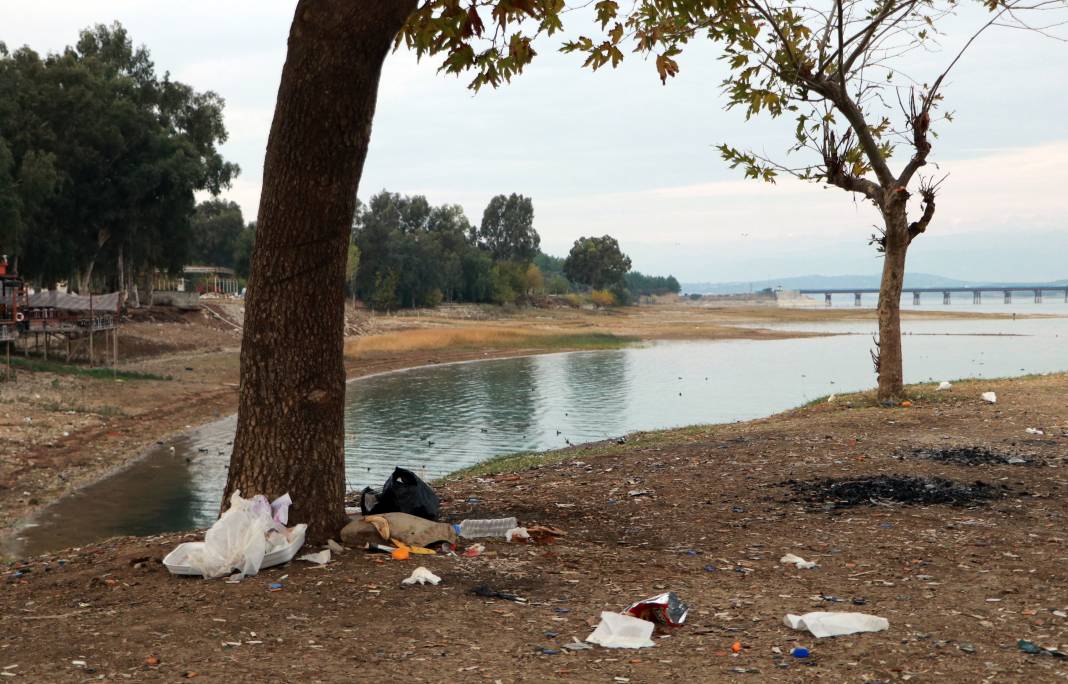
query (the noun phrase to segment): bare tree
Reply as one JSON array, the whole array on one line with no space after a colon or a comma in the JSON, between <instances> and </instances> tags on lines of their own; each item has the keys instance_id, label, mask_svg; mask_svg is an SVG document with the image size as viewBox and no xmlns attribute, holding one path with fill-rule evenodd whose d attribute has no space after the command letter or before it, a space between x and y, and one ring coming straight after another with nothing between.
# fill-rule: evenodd
<instances>
[{"instance_id":1,"label":"bare tree","mask_svg":"<svg viewBox=\"0 0 1068 684\"><path fill-rule=\"evenodd\" d=\"M773 182L781 174L829 185L864 196L879 212L883 224L870 239L884 258L878 305L878 335L875 358L880 401L898 400L904 391L899 308L907 253L912 241L927 230L935 214L937 192L945 176L922 175L932 153L935 121L951 121L950 113L939 113L947 77L980 35L995 26L1006 26L1046 33L1062 21L1066 0L987 2L990 11L956 51L948 54L944 68L923 81L903 71L909 52L938 49L945 37L939 30L958 7L954 0L834 0L800 3L778 0L743 0L741 15L700 29L723 43L730 73L725 85L729 107L744 106L747 115L793 116L796 120L795 139L787 152L799 154L801 161L795 164L726 145L719 146L722 156L735 167L742 167L747 177ZM1024 13L1058 17L1039 26L1025 22ZM894 170L892 160L900 147L909 149L908 157Z\"/></svg>"}]
</instances>

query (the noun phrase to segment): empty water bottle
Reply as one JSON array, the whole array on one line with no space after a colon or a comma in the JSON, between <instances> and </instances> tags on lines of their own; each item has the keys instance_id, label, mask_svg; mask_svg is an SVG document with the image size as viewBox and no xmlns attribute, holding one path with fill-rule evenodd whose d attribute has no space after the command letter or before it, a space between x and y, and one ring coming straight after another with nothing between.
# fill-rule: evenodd
<instances>
[{"instance_id":1,"label":"empty water bottle","mask_svg":"<svg viewBox=\"0 0 1068 684\"><path fill-rule=\"evenodd\" d=\"M510 518L488 519L470 519L454 525L454 529L459 536L470 539L477 538L495 537L504 538L508 530L518 527L517 518L511 517Z\"/></svg>"}]
</instances>

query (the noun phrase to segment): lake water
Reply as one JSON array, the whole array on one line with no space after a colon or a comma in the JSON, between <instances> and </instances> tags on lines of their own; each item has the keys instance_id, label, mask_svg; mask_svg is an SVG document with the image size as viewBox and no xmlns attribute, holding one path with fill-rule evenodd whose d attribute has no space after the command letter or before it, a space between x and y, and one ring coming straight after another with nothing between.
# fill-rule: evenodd
<instances>
[{"instance_id":1,"label":"lake water","mask_svg":"<svg viewBox=\"0 0 1068 684\"><path fill-rule=\"evenodd\" d=\"M630 432L704 423L729 422L766 416L825 395L865 389L876 383L869 355L875 323L849 323L778 325L782 329L814 330L836 334L828 337L759 341L664 342L631 349L560 354L429 367L369 377L350 383L346 421L347 476L350 489L381 485L396 464L407 467L430 479L498 455L548 449L619 436ZM147 534L209 526L217 516L235 422L232 417L202 427L154 449L128 469L68 497L43 511L11 544L8 554L29 555L119 534ZM904 322L905 375L908 383L967 377L997 377L1068 370L1068 317L1008 320L926 320ZM1049 304L1028 312L1068 313L1068 307Z\"/></svg>"}]
</instances>

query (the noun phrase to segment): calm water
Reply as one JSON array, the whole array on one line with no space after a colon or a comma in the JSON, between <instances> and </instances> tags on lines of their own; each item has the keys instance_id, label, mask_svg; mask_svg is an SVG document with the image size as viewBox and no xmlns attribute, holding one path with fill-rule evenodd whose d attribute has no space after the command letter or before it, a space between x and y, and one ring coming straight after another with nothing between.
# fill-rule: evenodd
<instances>
[{"instance_id":1,"label":"calm water","mask_svg":"<svg viewBox=\"0 0 1068 684\"><path fill-rule=\"evenodd\" d=\"M726 422L766 416L823 395L872 387L875 381L869 354L874 323L838 323L822 325L777 326L839 333L830 337L768 341L672 342L625 350L573 353L423 368L366 378L350 384L347 414L347 474L350 487L379 486L397 464L432 478L500 454L557 448L638 431L702 423ZM155 449L133 467L63 500L43 512L7 551L19 555L78 545L114 534L146 534L208 526L216 518L235 421L229 418L202 427ZM1068 318L906 322L904 344L908 382L1068 370ZM1041 310L1052 313L1061 307L1049 304Z\"/></svg>"}]
</instances>

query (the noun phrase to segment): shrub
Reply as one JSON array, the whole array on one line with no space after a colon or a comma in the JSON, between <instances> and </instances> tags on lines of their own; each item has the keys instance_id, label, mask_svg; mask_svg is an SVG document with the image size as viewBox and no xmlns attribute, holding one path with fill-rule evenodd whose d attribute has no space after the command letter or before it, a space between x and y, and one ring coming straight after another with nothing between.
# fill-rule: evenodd
<instances>
[{"instance_id":1,"label":"shrub","mask_svg":"<svg viewBox=\"0 0 1068 684\"><path fill-rule=\"evenodd\" d=\"M603 308L615 306L616 302L616 297L612 292L605 290L595 290L590 295L590 299L593 304L599 308Z\"/></svg>"},{"instance_id":2,"label":"shrub","mask_svg":"<svg viewBox=\"0 0 1068 684\"><path fill-rule=\"evenodd\" d=\"M570 307L575 308L581 308L583 301L581 296L575 293L570 293L564 296L564 300Z\"/></svg>"},{"instance_id":3,"label":"shrub","mask_svg":"<svg viewBox=\"0 0 1068 684\"><path fill-rule=\"evenodd\" d=\"M544 278L540 269L535 264L530 264L527 269L524 275L524 283L527 294L532 294L540 292L544 289Z\"/></svg>"}]
</instances>

